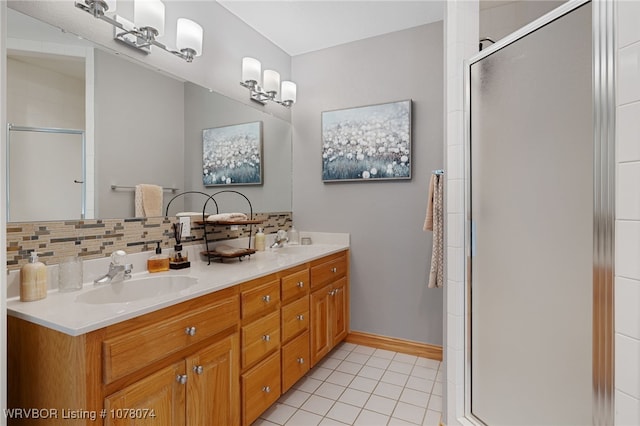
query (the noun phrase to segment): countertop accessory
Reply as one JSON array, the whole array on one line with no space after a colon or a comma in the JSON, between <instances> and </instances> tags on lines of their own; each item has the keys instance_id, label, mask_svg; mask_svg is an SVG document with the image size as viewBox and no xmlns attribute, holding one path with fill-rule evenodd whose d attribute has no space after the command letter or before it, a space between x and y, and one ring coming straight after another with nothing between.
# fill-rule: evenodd
<instances>
[{"instance_id":1,"label":"countertop accessory","mask_svg":"<svg viewBox=\"0 0 640 426\"><path fill-rule=\"evenodd\" d=\"M312 243L312 241L310 237L302 237L301 240L301 245L311 245Z\"/></svg>"},{"instance_id":2,"label":"countertop accessory","mask_svg":"<svg viewBox=\"0 0 640 426\"><path fill-rule=\"evenodd\" d=\"M30 255L29 263L24 265L21 269L20 292L20 300L24 302L33 301L44 299L47 295L47 270L45 265L38 260L37 252L33 250Z\"/></svg>"},{"instance_id":3,"label":"countertop accessory","mask_svg":"<svg viewBox=\"0 0 640 426\"><path fill-rule=\"evenodd\" d=\"M66 258L59 264L58 275L58 290L61 292L68 292L82 289L83 285L83 266L81 258L78 256L71 256Z\"/></svg>"},{"instance_id":4,"label":"countertop accessory","mask_svg":"<svg viewBox=\"0 0 640 426\"><path fill-rule=\"evenodd\" d=\"M182 223L173 223L172 225L174 232L174 237L176 241L176 245L174 247L174 252L171 258L169 266L170 269L184 269L190 267L191 265L186 255L182 253L183 248L181 244L183 225Z\"/></svg>"}]
</instances>

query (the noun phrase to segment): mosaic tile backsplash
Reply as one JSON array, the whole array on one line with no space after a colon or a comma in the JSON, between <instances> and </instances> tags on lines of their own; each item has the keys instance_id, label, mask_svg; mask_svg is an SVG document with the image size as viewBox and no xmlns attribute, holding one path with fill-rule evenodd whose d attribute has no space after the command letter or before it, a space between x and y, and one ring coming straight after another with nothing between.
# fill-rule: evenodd
<instances>
[{"instance_id":1,"label":"mosaic tile backsplash","mask_svg":"<svg viewBox=\"0 0 640 426\"><path fill-rule=\"evenodd\" d=\"M11 223L7 225L7 270L16 270L28 261L30 251L37 250L40 261L48 265L58 264L64 258L77 255L86 260L110 256L113 251L122 249L129 253L136 253L153 250L159 240L162 248L171 248L175 245L172 224L178 222L177 217L154 217L146 218L76 220L71 221ZM264 222L260 225L253 225L252 232L254 236L260 226L264 229L265 234L274 233L280 229L289 230L292 222L292 212L273 212L269 213L254 213L253 218ZM216 241L247 237L251 229L249 225L239 225L237 230L231 230L231 226L214 226L208 225L208 241ZM204 243L204 226L191 222L191 236L183 239L183 246Z\"/></svg>"}]
</instances>

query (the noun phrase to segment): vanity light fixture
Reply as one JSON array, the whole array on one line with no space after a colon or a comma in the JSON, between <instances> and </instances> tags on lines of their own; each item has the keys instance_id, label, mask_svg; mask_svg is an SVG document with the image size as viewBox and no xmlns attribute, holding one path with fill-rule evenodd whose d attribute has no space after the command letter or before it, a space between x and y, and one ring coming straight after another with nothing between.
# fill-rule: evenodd
<instances>
[{"instance_id":1,"label":"vanity light fixture","mask_svg":"<svg viewBox=\"0 0 640 426\"><path fill-rule=\"evenodd\" d=\"M173 54L191 63L194 57L200 56L202 52L203 34L203 28L195 22L182 17L177 20L176 50L171 49L155 39L164 33L165 9L164 3L160 0L134 0L134 23L116 15L109 16L105 13L115 11L116 4L115 0L84 0L83 2L75 1L75 6L99 19L109 23L114 26L114 39L149 54L151 46L155 46Z\"/></svg>"},{"instance_id":2,"label":"vanity light fixture","mask_svg":"<svg viewBox=\"0 0 640 426\"><path fill-rule=\"evenodd\" d=\"M284 81L280 82L280 77L279 73L273 70L265 70L261 79L261 64L256 58L246 57L242 61L242 79L240 84L250 90L250 99L265 106L267 101L272 101L289 108L296 102L297 92L297 88L295 83L291 81Z\"/></svg>"}]
</instances>

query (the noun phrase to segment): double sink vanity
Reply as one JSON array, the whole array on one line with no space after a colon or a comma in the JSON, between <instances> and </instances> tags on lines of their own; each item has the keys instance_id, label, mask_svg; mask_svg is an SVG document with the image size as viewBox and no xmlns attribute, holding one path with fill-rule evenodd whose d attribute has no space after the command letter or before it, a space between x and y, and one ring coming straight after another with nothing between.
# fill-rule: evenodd
<instances>
[{"instance_id":1,"label":"double sink vanity","mask_svg":"<svg viewBox=\"0 0 640 426\"><path fill-rule=\"evenodd\" d=\"M150 274L140 272L124 282L97 286L88 284L79 292L64 293L52 291L45 300L27 303L11 299L8 303L8 391L10 408L19 409L22 417L40 409L38 424L116 425L121 424L186 425L249 425L300 379L338 343L347 336L349 320L349 243L347 234L331 234L333 238L316 238L322 243L305 246L290 246L256 253L243 261L207 264L206 260L196 259L189 269ZM28 424L34 420L12 418L8 424ZM144 254L138 254L133 266L142 263Z\"/></svg>"}]
</instances>

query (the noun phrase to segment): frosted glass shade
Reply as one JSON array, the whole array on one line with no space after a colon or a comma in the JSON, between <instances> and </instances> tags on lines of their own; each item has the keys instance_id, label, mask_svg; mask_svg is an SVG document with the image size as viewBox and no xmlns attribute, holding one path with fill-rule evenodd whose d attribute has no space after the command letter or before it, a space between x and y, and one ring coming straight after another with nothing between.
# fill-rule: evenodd
<instances>
[{"instance_id":1,"label":"frosted glass shade","mask_svg":"<svg viewBox=\"0 0 640 426\"><path fill-rule=\"evenodd\" d=\"M112 13L113 12L116 10L116 0L105 0L105 4L106 3L108 8L108 12Z\"/></svg>"},{"instance_id":2,"label":"frosted glass shade","mask_svg":"<svg viewBox=\"0 0 640 426\"><path fill-rule=\"evenodd\" d=\"M261 68L261 63L257 59L249 57L245 57L242 61L242 82L254 81L260 84Z\"/></svg>"},{"instance_id":3,"label":"frosted glass shade","mask_svg":"<svg viewBox=\"0 0 640 426\"><path fill-rule=\"evenodd\" d=\"M176 42L177 48L180 52L184 49L191 49L196 52L195 56L200 56L202 52L203 36L203 29L200 25L193 21L185 18L179 18L177 21L177 37Z\"/></svg>"},{"instance_id":4,"label":"frosted glass shade","mask_svg":"<svg viewBox=\"0 0 640 426\"><path fill-rule=\"evenodd\" d=\"M297 99L297 87L295 83L291 81L282 81L282 88L281 99L283 102L290 101L291 103L295 103Z\"/></svg>"},{"instance_id":5,"label":"frosted glass shade","mask_svg":"<svg viewBox=\"0 0 640 426\"><path fill-rule=\"evenodd\" d=\"M263 87L264 91L268 93L278 93L280 86L280 77L279 73L273 70L265 70L264 72Z\"/></svg>"},{"instance_id":6,"label":"frosted glass shade","mask_svg":"<svg viewBox=\"0 0 640 426\"><path fill-rule=\"evenodd\" d=\"M164 32L165 6L163 2L159 0L134 0L134 19L135 25L139 28L143 28L147 27L155 29L158 33L158 36L162 36Z\"/></svg>"}]
</instances>

